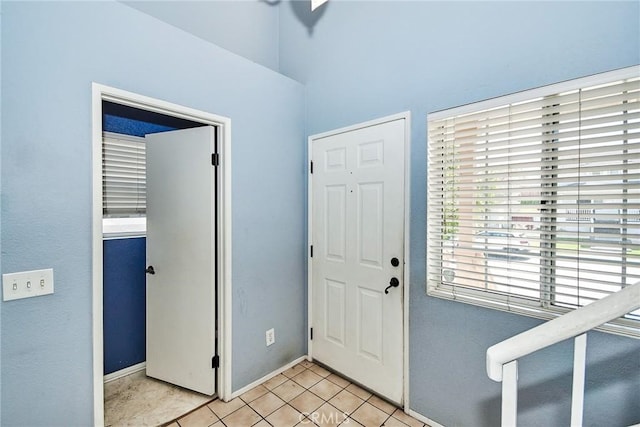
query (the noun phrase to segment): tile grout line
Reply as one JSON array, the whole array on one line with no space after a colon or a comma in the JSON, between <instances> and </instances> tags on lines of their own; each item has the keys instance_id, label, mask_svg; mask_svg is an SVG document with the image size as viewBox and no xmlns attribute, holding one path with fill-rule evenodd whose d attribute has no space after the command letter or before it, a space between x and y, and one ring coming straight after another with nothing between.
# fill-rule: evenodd
<instances>
[{"instance_id":1,"label":"tile grout line","mask_svg":"<svg viewBox=\"0 0 640 427\"><path fill-rule=\"evenodd\" d=\"M345 391L353 395L363 401L350 412L343 422L339 423L342 425L346 419L350 419L359 422L351 416L370 399L373 395L372 393L367 399L363 399L359 396L346 389L351 385L359 386L349 381L347 385L341 386L332 381L328 378L331 374L338 375L330 371L331 373L325 377L324 377L319 381L308 388L307 391L321 399L323 403L320 407L324 406L324 404L327 404L341 412L345 415L345 412L340 410L340 409L335 407L330 401L332 399L340 393L340 392ZM329 399L324 399L323 397L319 396L309 389L320 382L325 379L340 388L340 391L331 396ZM371 405L379 409L375 405ZM348 380L342 378L346 381ZM307 368L305 369L312 370Z\"/></svg>"},{"instance_id":2,"label":"tile grout line","mask_svg":"<svg viewBox=\"0 0 640 427\"><path fill-rule=\"evenodd\" d=\"M300 366L302 369L294 375L290 376L281 373L286 379L281 383L275 386L271 389L262 384L258 385L265 388L266 392L250 401L244 399L240 396L237 397L243 404L243 405L224 416L225 419L246 406L261 418L251 425L259 424L263 421L270 426L273 426L266 418L285 407L287 407L302 415L304 420L308 420L312 426L316 425L311 419L302 412L293 407L290 402L302 395L304 392L308 392L322 402L315 410L320 408L327 404L344 415L347 413L341 410L334 405L330 401L343 391L345 391L362 401L354 409L350 411L340 425L343 425L346 420L351 420L355 422L360 423L357 419L353 418L353 414L359 410L366 403L386 415L381 426L385 425L392 419L404 424L403 421L393 416L397 409L401 409L390 403L389 404L394 408L390 414L372 402L371 401L375 395L367 390L329 370L325 369L319 365L310 364L306 367L303 362L295 366ZM256 411L250 404L270 393L285 403L264 416ZM290 380L304 390L286 401L273 391ZM337 387L339 390L326 399L312 391L311 388L323 382L325 380ZM293 379L308 371L320 377L320 380L306 387ZM196 411L205 406L217 417L219 422L226 427L227 425L224 420L215 413L208 405L219 399L214 399L206 403L174 420L162 425L163 427L175 422L181 426L179 420ZM352 384L370 395L365 399L347 389ZM348 383L343 386L335 382L327 377L334 375ZM317 373L310 367L317 366L330 373L325 376ZM383 402L387 401L380 398Z\"/></svg>"},{"instance_id":3,"label":"tile grout line","mask_svg":"<svg viewBox=\"0 0 640 427\"><path fill-rule=\"evenodd\" d=\"M176 423L181 427L179 420L201 409L206 406L216 417L220 419L208 406L211 403L218 399L217 397L215 398L210 400L200 405L192 410L173 419L165 423L161 423L159 427L167 427L174 423Z\"/></svg>"}]
</instances>

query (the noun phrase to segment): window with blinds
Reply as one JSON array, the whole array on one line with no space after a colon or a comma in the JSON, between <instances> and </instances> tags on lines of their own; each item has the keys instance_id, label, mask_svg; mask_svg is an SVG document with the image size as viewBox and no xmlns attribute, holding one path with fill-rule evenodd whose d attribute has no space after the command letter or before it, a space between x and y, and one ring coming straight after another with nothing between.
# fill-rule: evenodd
<instances>
[{"instance_id":1,"label":"window with blinds","mask_svg":"<svg viewBox=\"0 0 640 427\"><path fill-rule=\"evenodd\" d=\"M102 162L103 180L103 218L144 217L146 213L146 167L145 142L144 138L106 132L103 136L103 158Z\"/></svg>"},{"instance_id":2,"label":"window with blinds","mask_svg":"<svg viewBox=\"0 0 640 427\"><path fill-rule=\"evenodd\" d=\"M594 301L640 280L640 66L624 69L527 91L428 115L428 189L427 290L431 295L547 318ZM626 334L639 335L640 312L635 312L604 328Z\"/></svg>"}]
</instances>

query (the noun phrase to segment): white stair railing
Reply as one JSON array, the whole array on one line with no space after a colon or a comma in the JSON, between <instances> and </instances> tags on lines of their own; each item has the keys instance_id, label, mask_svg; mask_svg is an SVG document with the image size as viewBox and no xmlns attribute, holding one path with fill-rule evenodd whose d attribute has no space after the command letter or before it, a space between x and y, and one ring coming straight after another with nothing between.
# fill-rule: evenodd
<instances>
[{"instance_id":1,"label":"white stair railing","mask_svg":"<svg viewBox=\"0 0 640 427\"><path fill-rule=\"evenodd\" d=\"M582 426L586 353L586 332L635 310L640 308L640 281L602 299L568 313L492 346L487 351L487 374L493 381L502 382L502 427L516 427L517 419L517 359L564 340L575 337L571 421L571 426Z\"/></svg>"}]
</instances>

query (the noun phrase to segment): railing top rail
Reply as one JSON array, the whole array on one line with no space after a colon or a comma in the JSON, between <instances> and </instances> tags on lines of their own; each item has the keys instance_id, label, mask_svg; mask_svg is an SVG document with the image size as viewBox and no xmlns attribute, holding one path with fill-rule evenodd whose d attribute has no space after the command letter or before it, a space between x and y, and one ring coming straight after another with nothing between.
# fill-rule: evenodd
<instances>
[{"instance_id":1,"label":"railing top rail","mask_svg":"<svg viewBox=\"0 0 640 427\"><path fill-rule=\"evenodd\" d=\"M607 322L640 308L640 281L606 297L547 322L503 341L490 347L487 351L486 363L488 376L495 381L502 381L502 365L559 342L582 334Z\"/></svg>"}]
</instances>

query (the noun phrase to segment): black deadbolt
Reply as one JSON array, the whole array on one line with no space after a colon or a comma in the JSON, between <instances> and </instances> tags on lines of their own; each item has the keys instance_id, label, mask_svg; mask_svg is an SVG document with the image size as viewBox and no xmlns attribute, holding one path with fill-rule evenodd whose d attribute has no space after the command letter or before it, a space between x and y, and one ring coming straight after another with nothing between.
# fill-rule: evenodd
<instances>
[{"instance_id":1,"label":"black deadbolt","mask_svg":"<svg viewBox=\"0 0 640 427\"><path fill-rule=\"evenodd\" d=\"M155 275L155 271L153 266L148 266L145 271L145 273L153 275L154 273Z\"/></svg>"},{"instance_id":2,"label":"black deadbolt","mask_svg":"<svg viewBox=\"0 0 640 427\"><path fill-rule=\"evenodd\" d=\"M397 267L399 265L399 261L398 258L394 257L391 260L391 264L393 267Z\"/></svg>"}]
</instances>

